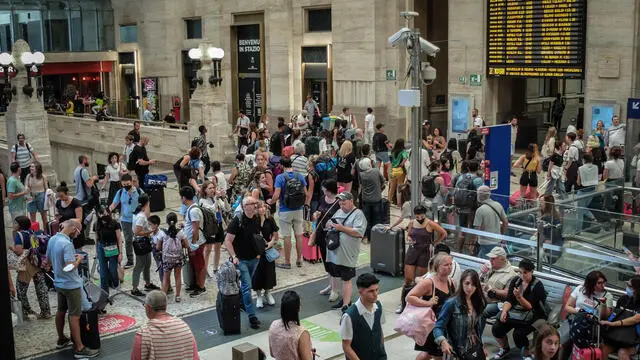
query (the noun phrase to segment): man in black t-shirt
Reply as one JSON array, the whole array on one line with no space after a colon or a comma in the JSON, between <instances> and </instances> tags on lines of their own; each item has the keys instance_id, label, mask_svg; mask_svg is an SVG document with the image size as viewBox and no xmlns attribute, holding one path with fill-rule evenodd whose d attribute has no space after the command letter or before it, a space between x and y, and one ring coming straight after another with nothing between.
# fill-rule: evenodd
<instances>
[{"instance_id":1,"label":"man in black t-shirt","mask_svg":"<svg viewBox=\"0 0 640 360\"><path fill-rule=\"evenodd\" d=\"M252 278L259 262L259 254L256 248L256 241L262 239L258 214L258 201L252 197L245 197L242 202L243 214L232 219L227 228L227 234L225 238L225 246L227 250L233 257L233 262L241 274L241 284L242 300L252 328L259 329L260 322L256 316L255 308L252 302Z\"/></svg>"},{"instance_id":2,"label":"man in black t-shirt","mask_svg":"<svg viewBox=\"0 0 640 360\"><path fill-rule=\"evenodd\" d=\"M373 136L372 141L372 148L375 153L376 159L376 165L379 169L383 165L383 174L386 180L388 180L389 166L390 168L391 163L389 155L389 151L392 146L387 137L384 133L384 124L380 123L376 125L376 132Z\"/></svg>"},{"instance_id":3,"label":"man in black t-shirt","mask_svg":"<svg viewBox=\"0 0 640 360\"><path fill-rule=\"evenodd\" d=\"M146 146L150 140L146 137L142 137L139 142L134 148L131 153L129 157L129 163L127 164L127 168L134 171L137 177L138 185L142 187L144 180L145 175L149 174L149 165L155 165L157 160L150 160L147 153Z\"/></svg>"}]
</instances>

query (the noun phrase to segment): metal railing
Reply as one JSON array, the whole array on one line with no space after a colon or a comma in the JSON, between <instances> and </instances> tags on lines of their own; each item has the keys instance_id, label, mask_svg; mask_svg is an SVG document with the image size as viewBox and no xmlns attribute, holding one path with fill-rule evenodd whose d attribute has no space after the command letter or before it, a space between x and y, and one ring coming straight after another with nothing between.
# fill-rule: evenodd
<instances>
[{"instance_id":1,"label":"metal railing","mask_svg":"<svg viewBox=\"0 0 640 360\"><path fill-rule=\"evenodd\" d=\"M146 122L135 118L127 118L111 116L107 116L100 121L103 122L116 122L123 123L132 124L137 121L146 126L150 126L166 128L174 129L179 130L188 130L188 124L172 124L161 121ZM85 113L83 114L73 113L75 114L69 114L56 111L48 111L49 114L63 116L67 116L73 118L78 118L96 120L96 115L92 113L90 114Z\"/></svg>"}]
</instances>

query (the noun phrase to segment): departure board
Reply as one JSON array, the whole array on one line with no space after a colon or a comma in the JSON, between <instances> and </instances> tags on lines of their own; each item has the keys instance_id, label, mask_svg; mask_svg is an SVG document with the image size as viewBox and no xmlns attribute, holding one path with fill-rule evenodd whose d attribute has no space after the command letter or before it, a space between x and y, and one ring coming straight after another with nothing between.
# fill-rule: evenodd
<instances>
[{"instance_id":1,"label":"departure board","mask_svg":"<svg viewBox=\"0 0 640 360\"><path fill-rule=\"evenodd\" d=\"M584 78L586 37L586 0L487 0L487 77L522 77Z\"/></svg>"}]
</instances>

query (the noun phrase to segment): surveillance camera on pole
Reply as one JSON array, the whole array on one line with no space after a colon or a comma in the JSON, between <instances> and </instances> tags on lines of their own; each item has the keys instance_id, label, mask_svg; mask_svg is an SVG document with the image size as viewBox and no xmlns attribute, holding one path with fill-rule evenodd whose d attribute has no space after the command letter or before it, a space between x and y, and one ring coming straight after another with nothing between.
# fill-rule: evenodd
<instances>
[{"instance_id":1,"label":"surveillance camera on pole","mask_svg":"<svg viewBox=\"0 0 640 360\"><path fill-rule=\"evenodd\" d=\"M420 172L422 160L421 157L421 120L421 85L432 85L436 78L436 69L431 66L428 62L421 62L420 58L421 52L433 58L438 54L440 48L432 43L421 37L418 29L411 29L408 27L409 19L419 16L418 12L409 11L399 13L407 22L407 27L404 27L388 38L388 44L393 47L403 47L410 55L410 63L409 67L411 76L411 89L400 89L398 95L398 101L400 106L411 107L411 142L413 150L411 154L411 204L412 208L420 204L421 186Z\"/></svg>"}]
</instances>

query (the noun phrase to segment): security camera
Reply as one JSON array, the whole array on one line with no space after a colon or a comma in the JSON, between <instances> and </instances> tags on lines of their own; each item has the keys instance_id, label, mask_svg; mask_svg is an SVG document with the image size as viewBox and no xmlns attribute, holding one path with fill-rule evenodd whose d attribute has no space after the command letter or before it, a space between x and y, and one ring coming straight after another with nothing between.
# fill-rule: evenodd
<instances>
[{"instance_id":1,"label":"security camera","mask_svg":"<svg viewBox=\"0 0 640 360\"><path fill-rule=\"evenodd\" d=\"M430 56L434 57L440 50L440 48L432 43L421 37L420 36L420 41L421 51L425 53Z\"/></svg>"},{"instance_id":2,"label":"security camera","mask_svg":"<svg viewBox=\"0 0 640 360\"><path fill-rule=\"evenodd\" d=\"M410 36L411 32L410 28L404 27L397 32L388 38L388 44L392 46L393 47L404 46L408 37Z\"/></svg>"},{"instance_id":3,"label":"security camera","mask_svg":"<svg viewBox=\"0 0 640 360\"><path fill-rule=\"evenodd\" d=\"M422 62L421 65L421 78L424 85L429 85L433 84L436 79L437 73L436 69L429 64L431 63L426 62Z\"/></svg>"}]
</instances>

